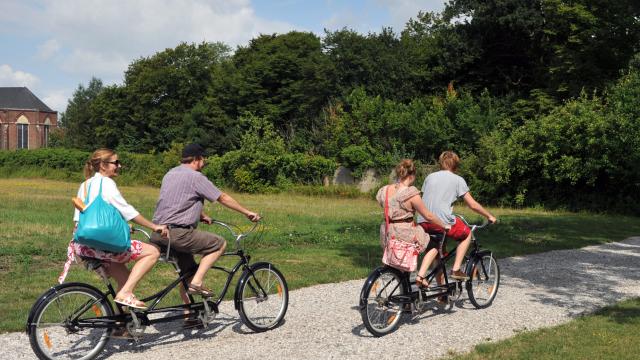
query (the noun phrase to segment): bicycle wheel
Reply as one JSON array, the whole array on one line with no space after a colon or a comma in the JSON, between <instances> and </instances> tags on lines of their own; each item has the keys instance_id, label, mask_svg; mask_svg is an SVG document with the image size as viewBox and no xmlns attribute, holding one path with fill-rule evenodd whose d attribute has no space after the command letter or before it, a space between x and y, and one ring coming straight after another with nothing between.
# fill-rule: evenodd
<instances>
[{"instance_id":1,"label":"bicycle wheel","mask_svg":"<svg viewBox=\"0 0 640 360\"><path fill-rule=\"evenodd\" d=\"M374 336L379 337L390 333L396 329L402 317L403 304L400 300L404 300L406 292L402 282L401 272L388 268L381 269L377 269L369 277L365 283L361 292L360 308L363 322L368 331Z\"/></svg>"},{"instance_id":2,"label":"bicycle wheel","mask_svg":"<svg viewBox=\"0 0 640 360\"><path fill-rule=\"evenodd\" d=\"M468 296L472 304L478 309L485 308L491 305L497 294L500 278L499 267L494 257L490 254L487 254L475 260L474 264L471 270L470 277L466 284Z\"/></svg>"},{"instance_id":3,"label":"bicycle wheel","mask_svg":"<svg viewBox=\"0 0 640 360\"><path fill-rule=\"evenodd\" d=\"M254 331L259 332L265 331L276 327L281 323L286 313L288 305L288 287L284 277L279 270L269 263L258 263L251 266L252 271L246 271L240 279L238 293L241 299L236 299L240 316L245 325Z\"/></svg>"},{"instance_id":4,"label":"bicycle wheel","mask_svg":"<svg viewBox=\"0 0 640 360\"><path fill-rule=\"evenodd\" d=\"M92 359L100 353L109 339L111 328L95 328L83 327L77 321L93 318L114 315L110 304L104 295L96 289L82 284L65 284L46 293L37 301L30 317L30 322L27 326L31 347L39 359Z\"/></svg>"}]
</instances>

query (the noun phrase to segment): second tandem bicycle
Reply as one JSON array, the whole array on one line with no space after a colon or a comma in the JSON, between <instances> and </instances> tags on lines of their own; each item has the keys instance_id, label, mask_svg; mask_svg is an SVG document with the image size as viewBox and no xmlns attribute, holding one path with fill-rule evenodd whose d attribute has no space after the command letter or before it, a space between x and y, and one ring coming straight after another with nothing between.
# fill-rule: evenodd
<instances>
[{"instance_id":1,"label":"second tandem bicycle","mask_svg":"<svg viewBox=\"0 0 640 360\"><path fill-rule=\"evenodd\" d=\"M481 248L475 235L475 231L488 225L487 221L480 225L470 225L463 217L458 216L471 230L471 251L465 258L462 267L469 279L465 281L457 281L449 279L446 269L446 263L455 257L456 248L446 254L446 238L441 241L436 259L437 263L425 278L431 284L425 288L419 288L413 284L411 277L412 273L404 272L388 266L381 266L372 271L366 280L360 294L359 307L363 322L368 331L374 336L379 337L392 332L397 328L405 311L409 308L418 310L423 308L429 300L443 298L450 302L459 298L463 290L463 282L470 301L476 308L481 309L490 306L497 294L500 280L500 273L498 265L491 251ZM443 283L439 286L435 280L442 273ZM437 237L441 237L445 235L431 235L431 241L438 241Z\"/></svg>"},{"instance_id":2,"label":"second tandem bicycle","mask_svg":"<svg viewBox=\"0 0 640 360\"><path fill-rule=\"evenodd\" d=\"M100 260L88 258L84 259L89 269L94 270L101 276L107 288L105 292L85 283L66 283L54 286L43 294L34 304L27 319L26 330L34 353L41 359L91 359L98 356L115 330L124 328L137 340L142 336L146 327L153 324L185 319L185 313L198 320L205 327L214 320L220 305L236 273L241 270L233 298L234 306L246 326L254 331L259 332L275 328L282 323L288 307L288 286L282 273L273 265L267 262L250 263L250 256L243 251L242 240L254 231L259 223L255 223L248 232L236 234L229 224L218 221L212 222L229 230L235 240L235 250L222 255L239 257L237 262L230 270L216 265L211 268L226 273L227 278L218 298L208 297L197 303L189 293L191 304L181 304L168 307L157 306L175 287L186 286L195 269L183 273L163 290L141 300L150 304L145 310L130 308L129 312L124 311L126 307L112 301L115 296L115 291L104 270ZM160 260L171 263L178 270L177 261L171 255L170 245L162 254ZM150 235L141 229L133 229L144 234L148 239ZM117 311L112 308L114 303Z\"/></svg>"}]
</instances>

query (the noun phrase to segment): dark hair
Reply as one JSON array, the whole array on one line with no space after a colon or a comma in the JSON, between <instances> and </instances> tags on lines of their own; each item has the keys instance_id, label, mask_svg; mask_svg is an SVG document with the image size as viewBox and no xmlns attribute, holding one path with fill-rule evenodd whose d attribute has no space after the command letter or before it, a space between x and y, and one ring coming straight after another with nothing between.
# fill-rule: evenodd
<instances>
[{"instance_id":1,"label":"dark hair","mask_svg":"<svg viewBox=\"0 0 640 360\"><path fill-rule=\"evenodd\" d=\"M411 159L404 159L396 166L395 171L397 180L403 180L409 176L417 174L416 173L416 169L415 165Z\"/></svg>"},{"instance_id":2,"label":"dark hair","mask_svg":"<svg viewBox=\"0 0 640 360\"><path fill-rule=\"evenodd\" d=\"M196 160L200 160L205 157L205 150L201 145L194 143L185 146L182 152L182 156L181 163L186 164L190 163Z\"/></svg>"}]
</instances>

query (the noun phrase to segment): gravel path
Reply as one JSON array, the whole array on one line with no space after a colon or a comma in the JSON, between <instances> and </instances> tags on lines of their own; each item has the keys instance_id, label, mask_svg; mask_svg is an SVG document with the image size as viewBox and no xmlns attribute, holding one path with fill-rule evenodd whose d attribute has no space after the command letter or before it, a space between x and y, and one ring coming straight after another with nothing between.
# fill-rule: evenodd
<instances>
[{"instance_id":1,"label":"gravel path","mask_svg":"<svg viewBox=\"0 0 640 360\"><path fill-rule=\"evenodd\" d=\"M465 296L448 311L429 309L405 320L396 332L382 338L373 338L364 328L356 305L363 280L314 286L290 292L290 303L285 323L277 329L259 334L250 333L241 323L231 304L225 303L217 320L207 330L183 330L173 324L161 324L149 330L140 344L134 345L122 340L111 340L100 358L117 359L254 359L354 359L358 358L395 359L404 357L434 359L451 353L469 351L475 344L512 337L517 332L551 326L566 322L579 315L626 298L640 296L640 237L634 237L621 242L583 248L576 250L565 250L499 260L502 277L498 295L492 306L483 310L475 310ZM25 333L0 334L0 359L34 358ZM464 334L466 329L474 329L465 338L464 342L449 334Z\"/></svg>"}]
</instances>

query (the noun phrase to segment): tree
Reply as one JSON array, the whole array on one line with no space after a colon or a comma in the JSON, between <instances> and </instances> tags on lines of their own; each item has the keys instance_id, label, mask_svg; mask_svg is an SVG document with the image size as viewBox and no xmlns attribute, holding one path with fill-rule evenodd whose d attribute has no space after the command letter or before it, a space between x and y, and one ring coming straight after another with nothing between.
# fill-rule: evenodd
<instances>
[{"instance_id":1,"label":"tree","mask_svg":"<svg viewBox=\"0 0 640 360\"><path fill-rule=\"evenodd\" d=\"M220 114L214 110L204 112L199 110L195 112L203 116L193 116L192 111L196 104L203 102L209 93L216 67L228 58L229 48L222 43L203 43L198 45L182 43L173 49L167 49L150 57L138 59L131 64L125 74L125 102L130 112L127 116L127 121L134 126L137 139L134 151L167 150L173 141L184 142L194 141L189 137L194 135L190 127L185 127L184 119L188 120L192 126L197 127L206 123L227 122L227 118L208 118Z\"/></svg>"},{"instance_id":2,"label":"tree","mask_svg":"<svg viewBox=\"0 0 640 360\"><path fill-rule=\"evenodd\" d=\"M282 35L262 35L251 40L248 46L238 48L233 57L233 66L227 68L228 80L219 85L221 89L229 90L226 100L234 105L229 114L232 118L248 113L267 118L273 123L275 128L287 141L291 147L306 148L305 131L311 129L321 109L332 93L330 78L330 64L322 52L320 39L312 33L298 32L293 31Z\"/></svg>"},{"instance_id":3,"label":"tree","mask_svg":"<svg viewBox=\"0 0 640 360\"><path fill-rule=\"evenodd\" d=\"M91 111L91 105L104 89L102 81L94 77L89 82L86 88L80 83L68 103L67 107L60 120L60 127L63 128L65 133L61 145L67 147L71 147L88 151L92 151L95 147L94 140L94 135L95 119Z\"/></svg>"},{"instance_id":4,"label":"tree","mask_svg":"<svg viewBox=\"0 0 640 360\"><path fill-rule=\"evenodd\" d=\"M356 88L361 87L369 94L375 96L379 95L386 99L409 101L415 94L410 82L410 73L405 52L402 44L391 28L383 28L380 33L370 33L365 36L345 28L334 32L325 31L325 37L323 41L323 47L334 68L333 79L336 85L338 94L343 97L348 95Z\"/></svg>"}]
</instances>

